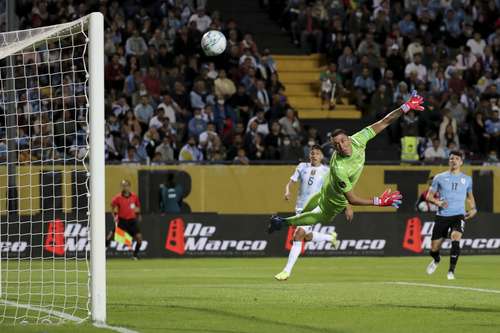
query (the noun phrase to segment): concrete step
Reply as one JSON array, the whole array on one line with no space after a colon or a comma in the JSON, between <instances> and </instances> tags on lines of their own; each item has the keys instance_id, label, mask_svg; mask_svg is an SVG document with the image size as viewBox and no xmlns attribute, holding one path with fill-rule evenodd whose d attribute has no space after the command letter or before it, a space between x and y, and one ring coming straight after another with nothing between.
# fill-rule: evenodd
<instances>
[{"instance_id":1,"label":"concrete step","mask_svg":"<svg viewBox=\"0 0 500 333\"><path fill-rule=\"evenodd\" d=\"M321 59L323 59L323 55L321 54L299 55L276 54L275 54L273 54L272 57L276 60L298 60L311 59L315 59L319 61Z\"/></svg>"},{"instance_id":2,"label":"concrete step","mask_svg":"<svg viewBox=\"0 0 500 333\"><path fill-rule=\"evenodd\" d=\"M292 83L310 83L319 82L320 70L316 71L303 71L299 72L289 71L283 71L279 72L279 78L282 83L286 85Z\"/></svg>"},{"instance_id":3,"label":"concrete step","mask_svg":"<svg viewBox=\"0 0 500 333\"><path fill-rule=\"evenodd\" d=\"M345 110L341 109L329 110L303 110L299 109L298 114L300 119L360 119L362 115L360 111L354 110ZM339 108L339 106L336 107Z\"/></svg>"},{"instance_id":4,"label":"concrete step","mask_svg":"<svg viewBox=\"0 0 500 333\"><path fill-rule=\"evenodd\" d=\"M277 60L277 64L278 72L286 71L291 72L313 71L317 71L321 68L317 59L305 59L295 60Z\"/></svg>"}]
</instances>

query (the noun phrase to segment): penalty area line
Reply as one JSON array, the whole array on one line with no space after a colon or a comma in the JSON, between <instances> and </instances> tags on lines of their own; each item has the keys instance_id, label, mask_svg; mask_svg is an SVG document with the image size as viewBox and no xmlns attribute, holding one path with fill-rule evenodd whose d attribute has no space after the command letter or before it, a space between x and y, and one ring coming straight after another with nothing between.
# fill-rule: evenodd
<instances>
[{"instance_id":1,"label":"penalty area line","mask_svg":"<svg viewBox=\"0 0 500 333\"><path fill-rule=\"evenodd\" d=\"M500 294L500 290L490 289L477 288L469 287L458 286L442 285L437 284L419 283L410 282L394 281L390 281L388 282L381 282L381 284L398 285L409 286L426 287L435 288L452 289L459 290L474 291L484 293L496 294Z\"/></svg>"}]
</instances>

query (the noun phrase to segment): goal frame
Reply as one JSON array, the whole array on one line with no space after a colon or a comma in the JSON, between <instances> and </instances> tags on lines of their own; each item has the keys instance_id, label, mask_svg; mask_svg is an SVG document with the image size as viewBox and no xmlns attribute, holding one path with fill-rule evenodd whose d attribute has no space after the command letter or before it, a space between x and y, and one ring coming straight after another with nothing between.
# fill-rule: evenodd
<instances>
[{"instance_id":1,"label":"goal frame","mask_svg":"<svg viewBox=\"0 0 500 333\"><path fill-rule=\"evenodd\" d=\"M89 152L89 209L88 214L90 226L90 268L89 273L90 283L89 287L90 305L90 316L95 325L106 325L106 260L105 235L105 133L104 62L104 17L99 11L87 15L88 23L88 81L88 130L90 147ZM0 58L19 51L0 48ZM0 273L2 273L2 258L0 250ZM2 282L0 274L0 298L2 295ZM8 31L5 33L14 33L20 31ZM84 19L80 17L75 23ZM45 39L51 36L45 35Z\"/></svg>"},{"instance_id":2,"label":"goal frame","mask_svg":"<svg viewBox=\"0 0 500 333\"><path fill-rule=\"evenodd\" d=\"M105 127L104 66L104 16L100 13L90 13L89 18L89 113L90 148L90 209L89 213L90 227L90 244L91 248L90 259L90 265L91 283L90 287L91 305L91 317L94 322L104 324L106 320L106 270L105 235Z\"/></svg>"}]
</instances>

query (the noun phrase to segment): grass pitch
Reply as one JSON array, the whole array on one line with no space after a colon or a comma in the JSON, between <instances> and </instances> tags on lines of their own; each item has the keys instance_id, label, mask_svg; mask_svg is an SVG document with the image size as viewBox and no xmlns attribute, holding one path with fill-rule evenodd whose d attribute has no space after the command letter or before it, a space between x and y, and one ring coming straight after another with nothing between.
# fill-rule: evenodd
<instances>
[{"instance_id":1,"label":"grass pitch","mask_svg":"<svg viewBox=\"0 0 500 333\"><path fill-rule=\"evenodd\" d=\"M273 277L286 264L286 258L252 259L167 259L134 261L130 260L108 260L108 323L141 332L180 332L227 333L274 332L323 332L327 333L348 332L438 332L443 333L500 332L500 256L462 256L459 261L455 281L446 281L448 257L444 257L436 273L430 277L425 274L425 268L429 261L428 257L391 258L299 258L292 276L287 282L276 282ZM28 325L24 326L0 325L0 332L55 332L112 332L87 325L66 324L55 326ZM403 282L472 288L479 290L441 288L426 286L393 284L388 282Z\"/></svg>"}]
</instances>

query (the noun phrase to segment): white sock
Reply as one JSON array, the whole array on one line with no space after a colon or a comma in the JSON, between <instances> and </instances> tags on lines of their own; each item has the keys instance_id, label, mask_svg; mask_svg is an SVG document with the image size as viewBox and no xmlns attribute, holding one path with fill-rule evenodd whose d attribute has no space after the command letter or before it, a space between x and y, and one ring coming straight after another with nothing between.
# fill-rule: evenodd
<instances>
[{"instance_id":1,"label":"white sock","mask_svg":"<svg viewBox=\"0 0 500 333\"><path fill-rule=\"evenodd\" d=\"M291 273L293 267L301 252L302 246L302 242L300 241L294 241L291 249L289 253L288 260L286 267L284 269L285 272Z\"/></svg>"},{"instance_id":2,"label":"white sock","mask_svg":"<svg viewBox=\"0 0 500 333\"><path fill-rule=\"evenodd\" d=\"M315 232L313 232L313 236L312 241L315 242L327 241L331 242L332 241L332 237L330 234L326 234Z\"/></svg>"}]
</instances>

